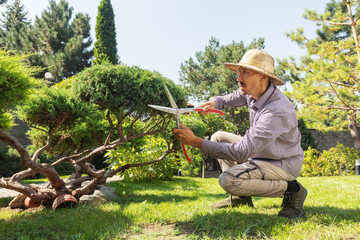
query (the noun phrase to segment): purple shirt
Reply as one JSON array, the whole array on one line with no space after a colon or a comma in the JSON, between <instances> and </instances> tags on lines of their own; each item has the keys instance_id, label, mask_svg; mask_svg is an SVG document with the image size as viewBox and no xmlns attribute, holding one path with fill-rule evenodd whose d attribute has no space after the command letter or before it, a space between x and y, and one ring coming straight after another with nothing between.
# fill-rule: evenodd
<instances>
[{"instance_id":1,"label":"purple shirt","mask_svg":"<svg viewBox=\"0 0 360 240\"><path fill-rule=\"evenodd\" d=\"M224 96L210 98L215 101L216 108L221 109L236 107L248 106L250 118L250 128L239 142L231 143L225 143L203 140L201 149L203 153L219 159L224 159L236 161L240 163L248 161L249 158L253 159L255 163L258 161L265 161L275 165L285 170L296 177L299 175L304 158L303 151L300 144L301 139L301 135L298 129L298 123L296 113L292 104L284 94L271 83L269 88L257 101L249 95L243 95L240 90Z\"/></svg>"}]
</instances>

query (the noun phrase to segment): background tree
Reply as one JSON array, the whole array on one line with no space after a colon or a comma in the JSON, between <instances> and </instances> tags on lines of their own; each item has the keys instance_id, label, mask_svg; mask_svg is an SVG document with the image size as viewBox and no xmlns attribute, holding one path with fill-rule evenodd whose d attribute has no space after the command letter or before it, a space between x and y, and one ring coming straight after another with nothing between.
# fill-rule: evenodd
<instances>
[{"instance_id":1,"label":"background tree","mask_svg":"<svg viewBox=\"0 0 360 240\"><path fill-rule=\"evenodd\" d=\"M94 52L95 58L94 63L100 64L104 61L108 61L111 63L116 64L120 61L117 54L116 31L115 27L114 12L110 0L102 0L98 8L98 14L96 20L96 25L95 29L96 35L96 39Z\"/></svg>"},{"instance_id":2,"label":"background tree","mask_svg":"<svg viewBox=\"0 0 360 240\"><path fill-rule=\"evenodd\" d=\"M64 0L60 0L57 4L55 0L49 0L50 6L42 12L41 17L36 17L34 26L24 23L21 28L13 28L10 32L4 29L5 32L2 34L1 45L8 50L12 50L19 53L34 53L29 59L31 65L44 67L44 70L37 76L43 77L45 72L51 72L55 81L59 81L64 78L69 77L77 73L86 67L91 66L91 59L93 55L93 50L89 49L92 43L90 32L89 16L86 14L78 13L73 19L73 8L69 6L68 2ZM12 18L11 14L15 11L6 11L4 18L4 22ZM15 44L12 38L18 36L19 42ZM22 7L16 9L18 13L22 13ZM17 1L11 6L16 6Z\"/></svg>"},{"instance_id":3,"label":"background tree","mask_svg":"<svg viewBox=\"0 0 360 240\"><path fill-rule=\"evenodd\" d=\"M180 80L184 85L184 87L191 98L192 98L199 102L207 101L210 97L228 94L237 90L239 85L236 83L237 75L223 66L225 62L230 62L235 63L239 62L244 53L251 48L264 49L264 38L255 39L246 47L242 41L238 42L233 41L230 45L220 45L220 42L216 38L211 37L204 51L199 51L195 53L195 60L191 57L182 63L180 69ZM237 110L233 109L228 110L231 119L233 120L237 117L236 121L240 124L238 127L240 132L242 132L248 128L248 110L242 108Z\"/></svg>"},{"instance_id":4,"label":"background tree","mask_svg":"<svg viewBox=\"0 0 360 240\"><path fill-rule=\"evenodd\" d=\"M360 55L358 36L359 5L357 1L343 0L345 1L331 1L327 6L324 13L320 14L315 11L306 10L305 18L318 23L320 27L317 32L318 37L309 40L304 34L303 29L299 29L288 34L290 38L298 43L302 48L307 49L307 55L300 58L299 64L293 57L281 61L283 69L288 69L287 80L294 82L292 86L294 90L288 95L298 103L299 110L300 114L306 122L312 124L312 126L321 130L338 129L343 129L346 125L349 128L353 139L355 148L360 150L360 143L359 132L357 122L357 114L360 109L359 102L359 85Z\"/></svg>"},{"instance_id":5,"label":"background tree","mask_svg":"<svg viewBox=\"0 0 360 240\"><path fill-rule=\"evenodd\" d=\"M11 5L10 3L5 6L6 8L5 12L2 13L1 25L0 38L0 46L8 50L11 50L17 52L23 52L22 46L23 48L22 40L23 42L23 30L29 27L30 23L27 16L27 13L24 8L24 4L22 6L20 0L14 0Z\"/></svg>"}]
</instances>

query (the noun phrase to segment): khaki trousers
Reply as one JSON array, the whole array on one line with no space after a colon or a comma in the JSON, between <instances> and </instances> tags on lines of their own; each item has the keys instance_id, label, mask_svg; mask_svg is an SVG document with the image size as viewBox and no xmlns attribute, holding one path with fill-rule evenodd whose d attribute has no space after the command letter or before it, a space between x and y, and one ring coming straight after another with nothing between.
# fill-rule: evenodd
<instances>
[{"instance_id":1,"label":"khaki trousers","mask_svg":"<svg viewBox=\"0 0 360 240\"><path fill-rule=\"evenodd\" d=\"M249 196L272 197L283 197L284 194L287 188L287 181L294 181L296 178L286 171L272 164L264 162L254 162L251 158L248 162L240 163L223 159L218 159L220 165L223 172L219 178L219 184L228 193L235 196ZM230 143L240 141L241 136L225 132L217 132L211 136L211 141L222 142L226 142Z\"/></svg>"}]
</instances>

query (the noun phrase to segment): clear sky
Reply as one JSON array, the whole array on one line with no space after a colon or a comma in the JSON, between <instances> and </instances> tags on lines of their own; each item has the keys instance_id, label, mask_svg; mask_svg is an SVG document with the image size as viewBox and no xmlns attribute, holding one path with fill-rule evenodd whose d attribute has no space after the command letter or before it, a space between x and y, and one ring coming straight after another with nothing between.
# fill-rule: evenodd
<instances>
[{"instance_id":1,"label":"clear sky","mask_svg":"<svg viewBox=\"0 0 360 240\"><path fill-rule=\"evenodd\" d=\"M265 49L275 58L283 58L291 55L298 57L304 53L297 44L293 42L285 36L286 32L302 26L309 37L314 36L316 24L304 19L302 16L306 8L322 12L329 0L257 0L253 1L237 0L147 0L111 0L114 9L117 34L118 53L122 62L128 65L135 65L145 69L155 70L178 83L180 64L194 55L196 51L203 50L212 35L224 45L234 42L244 41L247 46L253 38L265 37ZM73 8L75 13L80 12L89 14L91 18L92 38L95 43L95 28L97 12L100 0L67 0ZM31 20L40 15L43 10L49 6L48 0L20 0L26 9Z\"/></svg>"}]
</instances>

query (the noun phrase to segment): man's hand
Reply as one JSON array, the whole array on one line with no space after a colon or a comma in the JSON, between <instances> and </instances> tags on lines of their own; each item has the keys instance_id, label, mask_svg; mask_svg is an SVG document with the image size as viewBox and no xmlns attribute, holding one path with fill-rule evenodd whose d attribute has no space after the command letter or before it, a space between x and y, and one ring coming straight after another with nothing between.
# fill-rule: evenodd
<instances>
[{"instance_id":1,"label":"man's hand","mask_svg":"<svg viewBox=\"0 0 360 240\"><path fill-rule=\"evenodd\" d=\"M192 146L197 148L201 148L202 144L202 139L194 135L194 133L187 127L183 125L182 124L181 129L173 129L173 133L178 140L184 144Z\"/></svg>"},{"instance_id":2,"label":"man's hand","mask_svg":"<svg viewBox=\"0 0 360 240\"><path fill-rule=\"evenodd\" d=\"M199 112L200 114L205 115L210 114L210 112L206 112L207 110L214 109L215 107L215 101L210 101L203 103L198 106L198 108L203 108L204 111Z\"/></svg>"}]
</instances>

